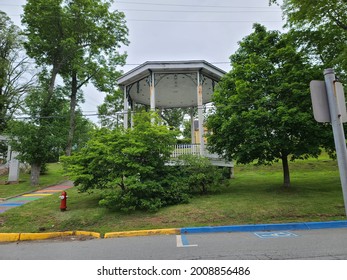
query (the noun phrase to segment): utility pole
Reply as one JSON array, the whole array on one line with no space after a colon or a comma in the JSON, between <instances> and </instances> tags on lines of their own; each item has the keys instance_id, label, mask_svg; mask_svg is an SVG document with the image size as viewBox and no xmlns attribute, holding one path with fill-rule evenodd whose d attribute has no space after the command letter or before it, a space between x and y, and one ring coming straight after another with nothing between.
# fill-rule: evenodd
<instances>
[{"instance_id":1,"label":"utility pole","mask_svg":"<svg viewBox=\"0 0 347 280\"><path fill-rule=\"evenodd\" d=\"M345 136L343 127L343 123L341 117L344 112L340 112L338 101L338 92L336 84L336 78L334 70L329 68L324 70L325 84L327 95L330 114L331 123L333 131L336 151L341 182L343 194L346 216L347 214L347 153Z\"/></svg>"}]
</instances>

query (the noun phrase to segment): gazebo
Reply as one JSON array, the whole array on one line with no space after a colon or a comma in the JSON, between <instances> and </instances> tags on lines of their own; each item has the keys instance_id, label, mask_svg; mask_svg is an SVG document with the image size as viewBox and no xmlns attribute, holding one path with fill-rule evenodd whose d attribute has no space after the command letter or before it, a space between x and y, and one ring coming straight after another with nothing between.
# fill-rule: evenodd
<instances>
[{"instance_id":1,"label":"gazebo","mask_svg":"<svg viewBox=\"0 0 347 280\"><path fill-rule=\"evenodd\" d=\"M222 76L227 73L217 67L203 60L192 60L188 61L148 61L126 73L118 79L118 85L123 89L124 95L124 127L129 128L129 118L132 124L131 116L136 104L148 105L152 111L167 108L197 108L198 114L198 134L199 139L194 140L194 125L193 110L191 110L191 120L192 143L186 150L184 146L176 147L176 155L180 153L192 153L201 155L212 159L213 164L218 165L232 167L232 163L223 161L216 155L209 154L206 149L204 139L204 121L203 108L204 104L211 102L215 86L219 81ZM193 143L199 142L198 148L193 150Z\"/></svg>"}]
</instances>

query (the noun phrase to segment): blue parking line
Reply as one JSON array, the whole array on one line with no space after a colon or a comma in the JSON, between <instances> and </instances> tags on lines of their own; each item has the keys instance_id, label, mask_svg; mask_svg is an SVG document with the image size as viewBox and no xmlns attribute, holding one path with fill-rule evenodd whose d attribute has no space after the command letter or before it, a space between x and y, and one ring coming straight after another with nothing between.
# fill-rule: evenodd
<instances>
[{"instance_id":1,"label":"blue parking line","mask_svg":"<svg viewBox=\"0 0 347 280\"><path fill-rule=\"evenodd\" d=\"M189 242L186 235L181 235L181 238L183 246L188 246L189 244Z\"/></svg>"},{"instance_id":2,"label":"blue parking line","mask_svg":"<svg viewBox=\"0 0 347 280\"><path fill-rule=\"evenodd\" d=\"M192 244L194 245L189 244L189 243L188 239L186 235L176 235L176 241L177 247L185 248L188 247L195 247L199 246L196 244Z\"/></svg>"},{"instance_id":3,"label":"blue parking line","mask_svg":"<svg viewBox=\"0 0 347 280\"><path fill-rule=\"evenodd\" d=\"M244 232L271 231L298 230L308 230L330 228L347 228L347 223L346 219L341 221L316 222L291 223L277 224L257 224L241 225L219 226L211 227L213 226L201 227L193 227L181 228L181 234L190 234L205 233L228 232Z\"/></svg>"}]
</instances>

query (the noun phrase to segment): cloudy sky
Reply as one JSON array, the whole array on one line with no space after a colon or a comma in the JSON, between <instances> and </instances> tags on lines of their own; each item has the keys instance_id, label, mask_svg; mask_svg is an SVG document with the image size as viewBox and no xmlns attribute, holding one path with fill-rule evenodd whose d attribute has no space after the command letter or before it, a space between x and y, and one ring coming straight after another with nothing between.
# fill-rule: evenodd
<instances>
[{"instance_id":1,"label":"cloudy sky","mask_svg":"<svg viewBox=\"0 0 347 280\"><path fill-rule=\"evenodd\" d=\"M276 6L268 7L268 0L125 0L117 1L111 7L125 13L129 30L130 45L123 48L128 54L127 64L121 70L126 72L146 61L171 60L205 60L226 71L230 71L229 56L237 50L239 41L252 32L253 23L258 22L273 30L282 30L283 23L280 8ZM20 25L20 17L26 0L0 0L0 9L8 14L16 25ZM82 107L86 114L96 113L98 105L102 103L104 95L89 85L85 90L85 103Z\"/></svg>"}]
</instances>

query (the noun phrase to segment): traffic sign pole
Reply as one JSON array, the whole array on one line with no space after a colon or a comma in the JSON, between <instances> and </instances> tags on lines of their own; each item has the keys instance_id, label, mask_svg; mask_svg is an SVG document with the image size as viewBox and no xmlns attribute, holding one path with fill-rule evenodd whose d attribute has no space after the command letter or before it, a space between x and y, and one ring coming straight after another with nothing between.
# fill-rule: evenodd
<instances>
[{"instance_id":1,"label":"traffic sign pole","mask_svg":"<svg viewBox=\"0 0 347 280\"><path fill-rule=\"evenodd\" d=\"M344 132L343 125L341 118L341 112L339 112L338 99L336 94L336 90L335 85L336 79L334 70L329 68L324 70L325 83L327 94L330 113L332 129L333 129L334 139L336 151L341 182L343 194L345 209L346 217L347 215L347 153L345 136Z\"/></svg>"}]
</instances>

